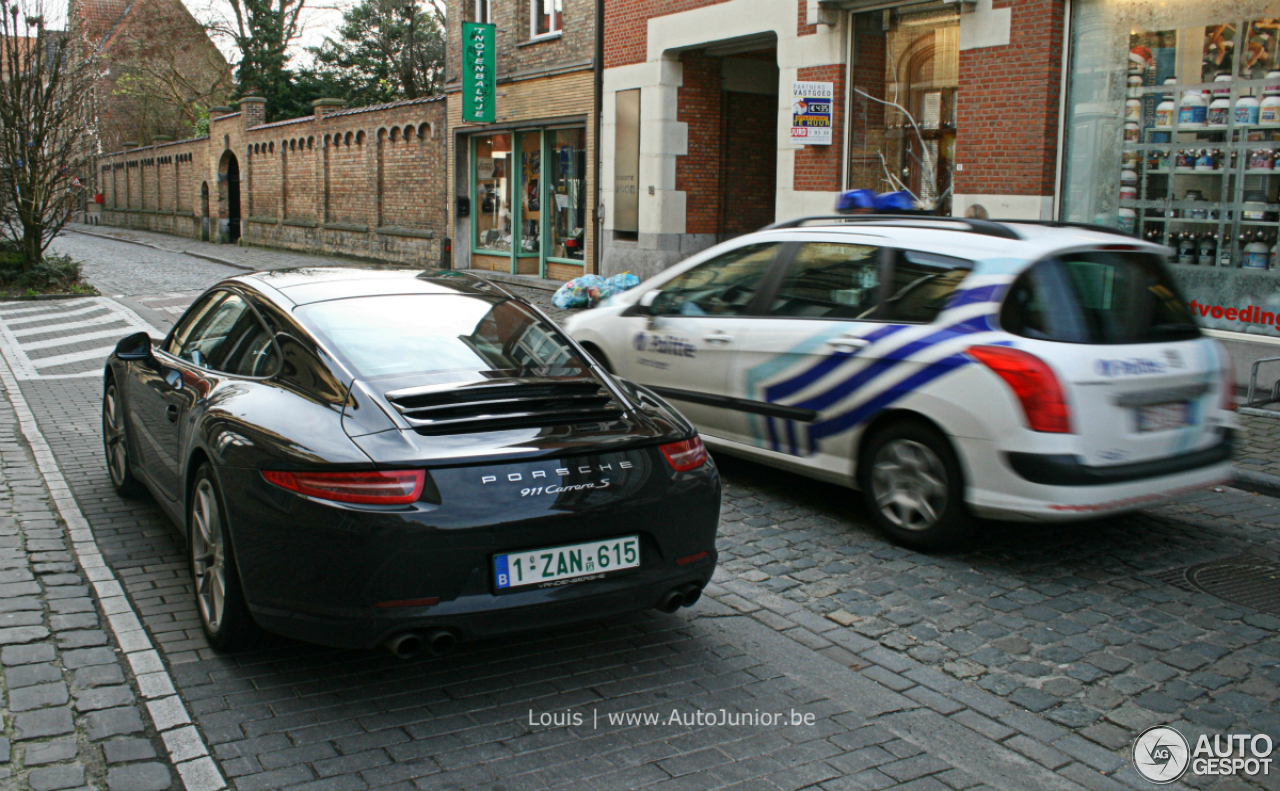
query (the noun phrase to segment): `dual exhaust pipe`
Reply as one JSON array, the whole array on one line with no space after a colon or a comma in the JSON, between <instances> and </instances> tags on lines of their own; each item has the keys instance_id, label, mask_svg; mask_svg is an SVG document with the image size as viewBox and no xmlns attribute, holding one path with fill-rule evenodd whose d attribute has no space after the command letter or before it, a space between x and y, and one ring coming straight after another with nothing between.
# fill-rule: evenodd
<instances>
[{"instance_id":1,"label":"dual exhaust pipe","mask_svg":"<svg viewBox=\"0 0 1280 791\"><path fill-rule=\"evenodd\" d=\"M691 607L699 600L702 594L702 585L692 583L674 589L663 595L656 608L665 613L673 613L682 607Z\"/></svg>"},{"instance_id":2,"label":"dual exhaust pipe","mask_svg":"<svg viewBox=\"0 0 1280 791\"><path fill-rule=\"evenodd\" d=\"M445 629L434 629L424 632L407 631L391 636L382 644L394 655L404 660L412 659L424 653L434 657L442 657L452 652L458 646L458 637L452 632ZM673 613L682 607L692 607L702 596L702 585L691 583L672 589L662 596L657 604L657 609L665 613Z\"/></svg>"},{"instance_id":3,"label":"dual exhaust pipe","mask_svg":"<svg viewBox=\"0 0 1280 791\"><path fill-rule=\"evenodd\" d=\"M393 654L401 659L412 659L424 653L434 657L442 657L452 652L458 646L458 637L452 632L445 629L436 629L425 632L405 632L389 637L383 644Z\"/></svg>"}]
</instances>

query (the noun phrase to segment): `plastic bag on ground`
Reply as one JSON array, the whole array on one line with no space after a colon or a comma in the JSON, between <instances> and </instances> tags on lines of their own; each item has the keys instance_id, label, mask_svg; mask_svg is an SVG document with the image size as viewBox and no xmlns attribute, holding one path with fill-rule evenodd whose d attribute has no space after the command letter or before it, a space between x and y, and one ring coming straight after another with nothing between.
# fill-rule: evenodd
<instances>
[{"instance_id":1,"label":"plastic bag on ground","mask_svg":"<svg viewBox=\"0 0 1280 791\"><path fill-rule=\"evenodd\" d=\"M568 281L558 289L552 297L552 301L555 306L562 309L588 307L600 299L605 281L601 276L591 274L581 276Z\"/></svg>"}]
</instances>

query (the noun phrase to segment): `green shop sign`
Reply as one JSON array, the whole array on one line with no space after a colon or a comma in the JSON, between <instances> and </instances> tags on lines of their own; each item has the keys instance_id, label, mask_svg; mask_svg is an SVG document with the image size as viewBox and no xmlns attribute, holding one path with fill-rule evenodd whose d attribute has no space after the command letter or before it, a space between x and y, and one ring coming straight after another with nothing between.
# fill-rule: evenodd
<instances>
[{"instance_id":1,"label":"green shop sign","mask_svg":"<svg viewBox=\"0 0 1280 791\"><path fill-rule=\"evenodd\" d=\"M487 123L495 121L496 70L495 43L495 28L494 24L463 23L463 121L468 122L478 122Z\"/></svg>"}]
</instances>

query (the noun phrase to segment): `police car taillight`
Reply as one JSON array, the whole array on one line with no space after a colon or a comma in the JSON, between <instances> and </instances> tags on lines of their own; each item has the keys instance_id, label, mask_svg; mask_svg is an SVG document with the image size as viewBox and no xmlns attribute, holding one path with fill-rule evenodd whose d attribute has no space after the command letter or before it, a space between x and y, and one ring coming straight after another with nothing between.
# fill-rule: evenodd
<instances>
[{"instance_id":1,"label":"police car taillight","mask_svg":"<svg viewBox=\"0 0 1280 791\"><path fill-rule=\"evenodd\" d=\"M1009 385L1020 402L1030 428L1035 431L1047 433L1071 433L1070 410L1057 377L1052 370L1043 360L1029 353L1007 347L989 346L972 346L967 351L971 356L988 367Z\"/></svg>"},{"instance_id":2,"label":"police car taillight","mask_svg":"<svg viewBox=\"0 0 1280 791\"><path fill-rule=\"evenodd\" d=\"M1220 373L1221 379L1222 393L1221 397L1222 401L1221 408L1230 411L1235 411L1237 406L1235 400L1236 386L1233 367L1229 364L1221 369Z\"/></svg>"}]
</instances>

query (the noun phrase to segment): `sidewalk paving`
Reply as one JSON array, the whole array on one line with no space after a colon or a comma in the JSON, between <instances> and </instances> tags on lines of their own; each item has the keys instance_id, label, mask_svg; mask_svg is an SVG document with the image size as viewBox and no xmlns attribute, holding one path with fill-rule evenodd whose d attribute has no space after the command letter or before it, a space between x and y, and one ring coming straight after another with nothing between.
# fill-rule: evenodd
<instances>
[{"instance_id":1,"label":"sidewalk paving","mask_svg":"<svg viewBox=\"0 0 1280 791\"><path fill-rule=\"evenodd\" d=\"M90 788L117 791L159 791L173 787L175 779L162 742L145 717L135 678L104 626L104 617L68 544L63 522L56 513L33 455L22 437L15 412L7 399L0 398L0 672L3 729L0 733L0 787L47 791Z\"/></svg>"}]
</instances>

